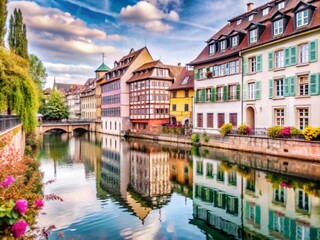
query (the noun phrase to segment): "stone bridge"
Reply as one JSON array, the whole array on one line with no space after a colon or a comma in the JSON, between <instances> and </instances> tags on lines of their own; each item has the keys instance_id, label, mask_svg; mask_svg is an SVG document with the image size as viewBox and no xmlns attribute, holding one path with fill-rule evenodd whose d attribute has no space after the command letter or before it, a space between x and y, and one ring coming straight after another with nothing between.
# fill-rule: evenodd
<instances>
[{"instance_id":1,"label":"stone bridge","mask_svg":"<svg viewBox=\"0 0 320 240\"><path fill-rule=\"evenodd\" d=\"M95 123L94 122L76 121L44 121L38 125L37 130L38 134L42 134L46 132L54 129L58 130L62 130L68 133L73 133L74 130L79 129L89 131L93 128Z\"/></svg>"}]
</instances>

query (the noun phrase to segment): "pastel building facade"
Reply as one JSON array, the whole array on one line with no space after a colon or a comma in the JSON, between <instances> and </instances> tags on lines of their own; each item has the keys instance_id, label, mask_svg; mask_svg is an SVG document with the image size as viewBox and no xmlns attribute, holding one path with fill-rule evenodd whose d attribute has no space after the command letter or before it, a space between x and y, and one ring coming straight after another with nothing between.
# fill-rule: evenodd
<instances>
[{"instance_id":1,"label":"pastel building facade","mask_svg":"<svg viewBox=\"0 0 320 240\"><path fill-rule=\"evenodd\" d=\"M81 108L81 119L88 120L95 120L96 118L96 99L95 78L91 78L87 80L82 91L81 92L80 96Z\"/></svg>"}]
</instances>

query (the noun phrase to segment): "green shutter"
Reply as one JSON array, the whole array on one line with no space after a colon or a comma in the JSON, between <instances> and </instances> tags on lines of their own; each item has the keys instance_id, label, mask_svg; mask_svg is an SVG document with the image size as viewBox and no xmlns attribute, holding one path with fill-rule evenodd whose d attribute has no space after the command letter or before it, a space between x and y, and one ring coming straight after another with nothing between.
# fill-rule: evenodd
<instances>
[{"instance_id":1,"label":"green shutter","mask_svg":"<svg viewBox=\"0 0 320 240\"><path fill-rule=\"evenodd\" d=\"M196 104L199 100L199 90L195 90L195 98L194 102L196 102Z\"/></svg>"},{"instance_id":2,"label":"green shutter","mask_svg":"<svg viewBox=\"0 0 320 240\"><path fill-rule=\"evenodd\" d=\"M237 84L236 87L236 99L239 100L240 100L240 84Z\"/></svg>"},{"instance_id":3,"label":"green shutter","mask_svg":"<svg viewBox=\"0 0 320 240\"><path fill-rule=\"evenodd\" d=\"M285 61L285 66L287 66L285 67L290 66L290 61L291 63L290 58L290 48L286 48L284 49Z\"/></svg>"},{"instance_id":4,"label":"green shutter","mask_svg":"<svg viewBox=\"0 0 320 240\"><path fill-rule=\"evenodd\" d=\"M268 55L268 67L269 71L273 70L274 68L274 52L269 52Z\"/></svg>"},{"instance_id":5,"label":"green shutter","mask_svg":"<svg viewBox=\"0 0 320 240\"><path fill-rule=\"evenodd\" d=\"M309 62L315 62L317 61L318 49L318 40L314 40L314 41L309 42Z\"/></svg>"},{"instance_id":6,"label":"green shutter","mask_svg":"<svg viewBox=\"0 0 320 240\"><path fill-rule=\"evenodd\" d=\"M297 48L298 47L294 46L290 48L290 65L292 66L297 64Z\"/></svg>"},{"instance_id":7,"label":"green shutter","mask_svg":"<svg viewBox=\"0 0 320 240\"><path fill-rule=\"evenodd\" d=\"M248 73L248 60L249 59L245 58L243 60L243 75L247 75Z\"/></svg>"},{"instance_id":8,"label":"green shutter","mask_svg":"<svg viewBox=\"0 0 320 240\"><path fill-rule=\"evenodd\" d=\"M225 209L226 207L226 195L224 194L222 194L222 208Z\"/></svg>"},{"instance_id":9,"label":"green shutter","mask_svg":"<svg viewBox=\"0 0 320 240\"><path fill-rule=\"evenodd\" d=\"M206 97L206 93L205 89L202 89L201 92L201 102L205 102Z\"/></svg>"},{"instance_id":10,"label":"green shutter","mask_svg":"<svg viewBox=\"0 0 320 240\"><path fill-rule=\"evenodd\" d=\"M226 211L228 213L230 213L230 206L231 196L228 196L227 194L226 199L227 197Z\"/></svg>"},{"instance_id":11,"label":"green shutter","mask_svg":"<svg viewBox=\"0 0 320 240\"><path fill-rule=\"evenodd\" d=\"M206 72L210 72L210 67L207 67L206 70Z\"/></svg>"},{"instance_id":12,"label":"green shutter","mask_svg":"<svg viewBox=\"0 0 320 240\"><path fill-rule=\"evenodd\" d=\"M257 65L256 72L262 72L262 54L258 55L257 54L256 59Z\"/></svg>"},{"instance_id":13,"label":"green shutter","mask_svg":"<svg viewBox=\"0 0 320 240\"><path fill-rule=\"evenodd\" d=\"M310 74L309 77L309 83L310 95L316 95L320 94L319 84L320 78L320 74Z\"/></svg>"},{"instance_id":14,"label":"green shutter","mask_svg":"<svg viewBox=\"0 0 320 240\"><path fill-rule=\"evenodd\" d=\"M211 101L214 102L216 101L216 89L215 88L211 88Z\"/></svg>"},{"instance_id":15,"label":"green shutter","mask_svg":"<svg viewBox=\"0 0 320 240\"><path fill-rule=\"evenodd\" d=\"M247 201L245 207L245 218L248 219L249 219L249 217L250 205Z\"/></svg>"},{"instance_id":16,"label":"green shutter","mask_svg":"<svg viewBox=\"0 0 320 240\"><path fill-rule=\"evenodd\" d=\"M274 95L273 87L274 83L274 81L275 80L271 79L269 81L269 99L272 99Z\"/></svg>"},{"instance_id":17,"label":"green shutter","mask_svg":"<svg viewBox=\"0 0 320 240\"><path fill-rule=\"evenodd\" d=\"M199 78L199 74L198 69L194 69L194 80L198 80Z\"/></svg>"},{"instance_id":18,"label":"green shutter","mask_svg":"<svg viewBox=\"0 0 320 240\"><path fill-rule=\"evenodd\" d=\"M256 205L255 210L255 223L258 225L262 224L261 223L261 207L258 205Z\"/></svg>"},{"instance_id":19,"label":"green shutter","mask_svg":"<svg viewBox=\"0 0 320 240\"><path fill-rule=\"evenodd\" d=\"M274 212L270 210L269 211L269 230L272 231L273 230Z\"/></svg>"},{"instance_id":20,"label":"green shutter","mask_svg":"<svg viewBox=\"0 0 320 240\"><path fill-rule=\"evenodd\" d=\"M246 95L247 85L248 84L244 83L243 88L243 101L245 101L247 97Z\"/></svg>"},{"instance_id":21,"label":"green shutter","mask_svg":"<svg viewBox=\"0 0 320 240\"><path fill-rule=\"evenodd\" d=\"M255 99L260 100L261 98L261 81L256 81L255 84Z\"/></svg>"},{"instance_id":22,"label":"green shutter","mask_svg":"<svg viewBox=\"0 0 320 240\"><path fill-rule=\"evenodd\" d=\"M283 223L284 227L283 225L284 232L282 233L284 233L284 237L287 239L290 239L291 230L290 227L290 221L291 219L287 217L284 217Z\"/></svg>"},{"instance_id":23,"label":"green shutter","mask_svg":"<svg viewBox=\"0 0 320 240\"><path fill-rule=\"evenodd\" d=\"M296 94L296 78L297 77L293 76L291 77L290 78L290 96L295 96Z\"/></svg>"},{"instance_id":24,"label":"green shutter","mask_svg":"<svg viewBox=\"0 0 320 240\"><path fill-rule=\"evenodd\" d=\"M238 215L239 211L239 199L237 198L235 198L235 203L234 201L235 207L235 214Z\"/></svg>"},{"instance_id":25,"label":"green shutter","mask_svg":"<svg viewBox=\"0 0 320 240\"><path fill-rule=\"evenodd\" d=\"M218 199L218 192L216 191L214 191L214 206L217 207Z\"/></svg>"},{"instance_id":26,"label":"green shutter","mask_svg":"<svg viewBox=\"0 0 320 240\"><path fill-rule=\"evenodd\" d=\"M229 87L225 86L223 88L223 100L226 101L228 100L228 88Z\"/></svg>"},{"instance_id":27,"label":"green shutter","mask_svg":"<svg viewBox=\"0 0 320 240\"><path fill-rule=\"evenodd\" d=\"M210 189L209 196L209 202L212 203L213 203L214 199L214 190L212 189Z\"/></svg>"},{"instance_id":28,"label":"green shutter","mask_svg":"<svg viewBox=\"0 0 320 240\"><path fill-rule=\"evenodd\" d=\"M284 79L284 97L289 97L290 95L290 79L291 78L287 77L285 78Z\"/></svg>"}]
</instances>

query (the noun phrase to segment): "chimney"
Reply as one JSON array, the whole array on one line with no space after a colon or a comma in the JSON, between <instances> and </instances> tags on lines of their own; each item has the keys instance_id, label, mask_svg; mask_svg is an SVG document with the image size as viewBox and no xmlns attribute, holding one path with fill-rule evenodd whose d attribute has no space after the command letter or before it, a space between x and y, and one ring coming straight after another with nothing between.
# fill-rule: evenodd
<instances>
[{"instance_id":1,"label":"chimney","mask_svg":"<svg viewBox=\"0 0 320 240\"><path fill-rule=\"evenodd\" d=\"M247 12L249 12L254 9L254 3L250 2L248 3L247 4Z\"/></svg>"},{"instance_id":2,"label":"chimney","mask_svg":"<svg viewBox=\"0 0 320 240\"><path fill-rule=\"evenodd\" d=\"M179 61L177 65L180 66L181 66L181 63Z\"/></svg>"}]
</instances>

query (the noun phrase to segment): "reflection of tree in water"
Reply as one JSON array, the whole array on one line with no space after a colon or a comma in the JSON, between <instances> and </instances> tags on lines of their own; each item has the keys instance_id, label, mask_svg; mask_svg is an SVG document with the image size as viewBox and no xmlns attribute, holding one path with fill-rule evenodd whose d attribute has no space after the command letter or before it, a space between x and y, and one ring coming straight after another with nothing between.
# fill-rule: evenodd
<instances>
[{"instance_id":1,"label":"reflection of tree in water","mask_svg":"<svg viewBox=\"0 0 320 240\"><path fill-rule=\"evenodd\" d=\"M48 157L55 161L59 161L67 163L70 163L69 152L68 135L66 134L44 134L43 139L43 145L45 153Z\"/></svg>"}]
</instances>

